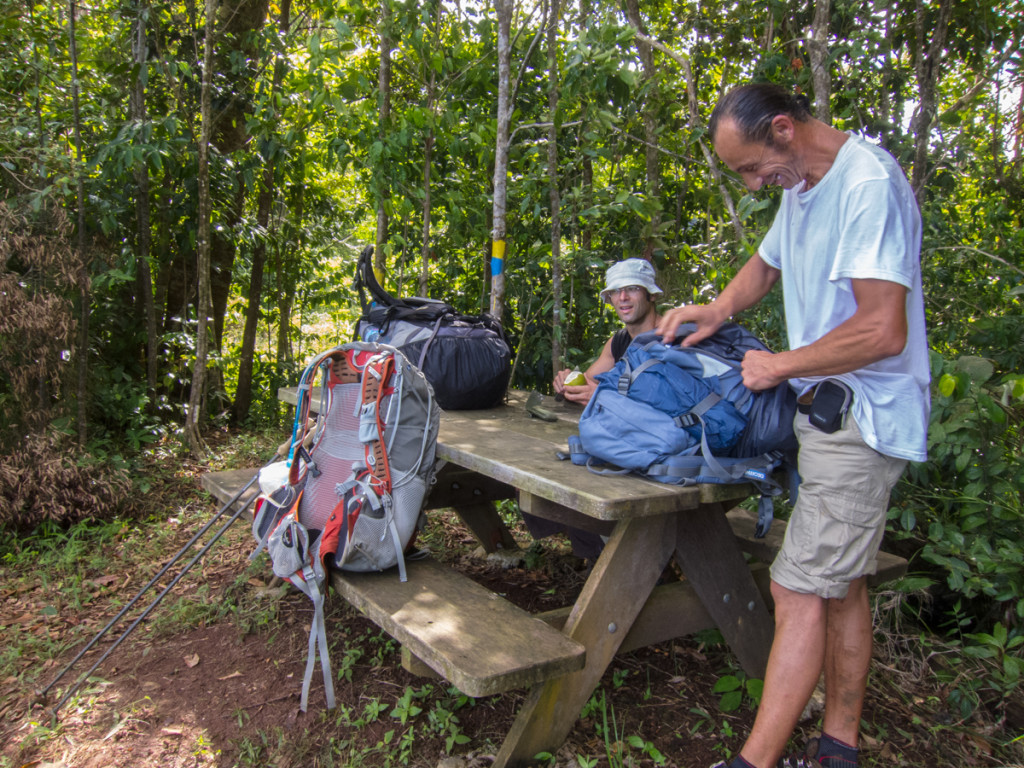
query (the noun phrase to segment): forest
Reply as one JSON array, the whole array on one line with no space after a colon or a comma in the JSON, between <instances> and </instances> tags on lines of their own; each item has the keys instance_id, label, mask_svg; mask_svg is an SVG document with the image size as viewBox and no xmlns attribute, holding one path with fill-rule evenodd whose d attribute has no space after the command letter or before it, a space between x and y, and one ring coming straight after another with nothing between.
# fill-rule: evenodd
<instances>
[{"instance_id":1,"label":"forest","mask_svg":"<svg viewBox=\"0 0 1024 768\"><path fill-rule=\"evenodd\" d=\"M881 145L901 162L917 197L924 223L922 262L933 384L928 461L910 466L894 496L886 540L912 562L900 587L915 614L984 665L986 672L966 679L951 672L947 692L961 712L1006 705L1024 674L1024 144L1024 5L1018 0L679 0L672 2L397 0L105 0L23 3L0 0L0 524L13 538L125 514L148 485L140 466L155 446L174 444L195 462L210 458L209 436L223 430L284 429L277 387L294 384L312 354L351 339L362 308L353 284L359 251L374 245L377 273L391 293L441 298L463 311L497 316L515 344L512 387L549 391L553 371L589 363L618 323L598 295L606 265L637 255L654 263L667 306L713 298L756 248L774 214L778 190L749 191L715 157L704 126L721 93L751 80L777 82L808 95L815 117ZM777 349L785 346L780 295L739 319Z\"/></svg>"}]
</instances>

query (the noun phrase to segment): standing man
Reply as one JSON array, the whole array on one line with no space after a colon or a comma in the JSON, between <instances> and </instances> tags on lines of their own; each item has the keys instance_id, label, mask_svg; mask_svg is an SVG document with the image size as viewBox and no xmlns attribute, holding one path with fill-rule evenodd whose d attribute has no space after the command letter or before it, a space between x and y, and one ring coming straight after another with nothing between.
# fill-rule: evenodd
<instances>
[{"instance_id":1,"label":"standing man","mask_svg":"<svg viewBox=\"0 0 1024 768\"><path fill-rule=\"evenodd\" d=\"M583 405L587 404L596 388L595 376L611 369L625 352L631 341L638 334L653 330L660 320L653 298L663 292L655 283L655 272L650 262L639 258L629 258L612 265L606 272L606 284L601 294L602 299L613 306L619 318L625 326L610 337L595 362L585 371L586 384L566 387L564 381L571 372L568 368L558 372L554 380L555 392L563 395L566 400Z\"/></svg>"},{"instance_id":2,"label":"standing man","mask_svg":"<svg viewBox=\"0 0 1024 768\"><path fill-rule=\"evenodd\" d=\"M806 98L771 84L749 84L730 91L719 101L709 121L709 132L719 158L753 190L774 184L784 188L780 210L757 252L711 304L671 309L657 328L670 341L680 322L695 322L698 330L682 342L690 345L713 333L724 321L761 300L781 277L789 352L748 351L743 362L744 384L757 391L789 380L802 406L793 423L800 445L798 465L802 483L782 547L771 568L771 592L775 605L775 632L761 702L752 730L739 755L722 768L853 768L858 765L859 726L871 656L872 628L865 577L876 570L876 555L883 535L890 491L909 460L924 461L929 411L929 373L919 258L922 221L912 191L895 159L881 149L812 118ZM825 674L826 702L822 733L800 756L781 756L823 669Z\"/></svg>"}]
</instances>

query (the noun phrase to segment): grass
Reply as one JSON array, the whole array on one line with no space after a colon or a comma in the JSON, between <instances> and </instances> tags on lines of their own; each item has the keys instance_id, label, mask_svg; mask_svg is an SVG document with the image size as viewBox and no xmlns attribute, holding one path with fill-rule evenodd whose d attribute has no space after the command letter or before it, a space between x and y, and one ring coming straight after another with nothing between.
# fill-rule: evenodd
<instances>
[{"instance_id":1,"label":"grass","mask_svg":"<svg viewBox=\"0 0 1024 768\"><path fill-rule=\"evenodd\" d=\"M105 587L94 577L111 567L110 549L126 526L117 522L98 523L82 522L65 531L46 526L34 535L20 538L8 535L0 548L0 581L7 592L16 596L7 603L17 614L4 622L4 642L0 648L0 679L14 676L26 684L32 684L38 675L38 666L25 664L26 660L52 660L64 652L72 641L58 639L47 629L59 621L66 610L76 614L101 601Z\"/></svg>"}]
</instances>

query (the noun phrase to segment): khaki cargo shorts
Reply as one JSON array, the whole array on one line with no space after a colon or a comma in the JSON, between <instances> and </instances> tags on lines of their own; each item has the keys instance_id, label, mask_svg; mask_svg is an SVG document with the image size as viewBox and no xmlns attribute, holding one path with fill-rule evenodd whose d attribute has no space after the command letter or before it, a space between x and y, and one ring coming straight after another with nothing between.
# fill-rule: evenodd
<instances>
[{"instance_id":1,"label":"khaki cargo shorts","mask_svg":"<svg viewBox=\"0 0 1024 768\"><path fill-rule=\"evenodd\" d=\"M783 545L771 567L771 577L778 584L795 592L816 594L824 598L844 598L851 582L877 570L877 555L884 531L890 492L907 464L906 460L886 456L869 447L863 440L852 415L847 415L845 427L832 434L827 434L810 425L807 414L798 413L793 422L800 446L798 464L801 480L798 496L786 532Z\"/></svg>"}]
</instances>

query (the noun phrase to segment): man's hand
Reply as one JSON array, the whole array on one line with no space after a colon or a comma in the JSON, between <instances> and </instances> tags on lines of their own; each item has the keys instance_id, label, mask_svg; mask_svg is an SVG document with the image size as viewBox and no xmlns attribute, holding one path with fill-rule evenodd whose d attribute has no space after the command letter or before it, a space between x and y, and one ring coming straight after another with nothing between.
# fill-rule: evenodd
<instances>
[{"instance_id":1,"label":"man's hand","mask_svg":"<svg viewBox=\"0 0 1024 768\"><path fill-rule=\"evenodd\" d=\"M567 377L572 371L569 369L565 369L558 372L555 377L553 384L556 393L562 394L567 401L573 402L582 405L586 405L589 401L595 390L597 385L593 378L586 376L587 383L583 385L573 386L567 386L563 383Z\"/></svg>"},{"instance_id":2,"label":"man's hand","mask_svg":"<svg viewBox=\"0 0 1024 768\"><path fill-rule=\"evenodd\" d=\"M577 386L565 386L562 393L567 401L585 405L589 402L597 386L596 382L588 377L586 384Z\"/></svg>"},{"instance_id":3,"label":"man's hand","mask_svg":"<svg viewBox=\"0 0 1024 768\"><path fill-rule=\"evenodd\" d=\"M715 300L707 305L688 305L669 310L663 317L656 330L665 343L670 343L675 337L678 326L686 321L696 323L696 330L682 341L682 346L691 346L712 335L731 317L756 304L767 294L778 280L781 273L757 255L748 260Z\"/></svg>"},{"instance_id":4,"label":"man's hand","mask_svg":"<svg viewBox=\"0 0 1024 768\"><path fill-rule=\"evenodd\" d=\"M706 305L686 305L674 308L666 312L655 331L662 337L664 343L669 344L675 339L677 329L680 324L690 322L696 324L696 330L682 340L681 346L691 346L715 333L721 326L727 318L722 316L713 303Z\"/></svg>"},{"instance_id":5,"label":"man's hand","mask_svg":"<svg viewBox=\"0 0 1024 768\"><path fill-rule=\"evenodd\" d=\"M778 360L777 356L773 353L760 350L749 350L745 353L742 363L743 384L752 391L760 391L769 389L786 380L786 376L780 376L776 369Z\"/></svg>"}]
</instances>

